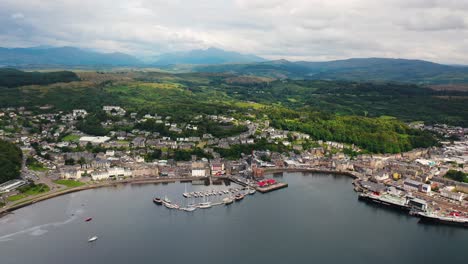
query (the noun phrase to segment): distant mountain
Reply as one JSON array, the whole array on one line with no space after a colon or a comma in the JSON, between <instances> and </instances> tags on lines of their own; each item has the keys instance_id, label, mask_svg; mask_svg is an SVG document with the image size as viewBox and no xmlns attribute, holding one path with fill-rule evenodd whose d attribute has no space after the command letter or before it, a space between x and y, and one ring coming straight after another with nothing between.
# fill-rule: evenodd
<instances>
[{"instance_id":1,"label":"distant mountain","mask_svg":"<svg viewBox=\"0 0 468 264\"><path fill-rule=\"evenodd\" d=\"M468 83L468 67L445 65L419 60L376 58L360 58L353 59L319 62L292 62L284 60L262 62L258 63L225 65L211 65L194 67L192 71L203 72L227 72L245 75L253 75L280 78L303 79L337 80L360 81L383 81L406 82L424 84L455 83Z\"/></svg>"},{"instance_id":2,"label":"distant mountain","mask_svg":"<svg viewBox=\"0 0 468 264\"><path fill-rule=\"evenodd\" d=\"M239 63L244 63L261 62L266 60L262 58L254 55L243 54L235 52L227 51L215 48L209 48L205 50L193 50L186 52L167 53L159 56L156 59L151 65L164 65L187 64L201 65L216 64Z\"/></svg>"},{"instance_id":3,"label":"distant mountain","mask_svg":"<svg viewBox=\"0 0 468 264\"><path fill-rule=\"evenodd\" d=\"M0 66L22 66L33 65L84 66L132 66L141 64L141 62L132 56L122 53L102 53L71 47L54 47L40 46L42 47L22 48L0 48Z\"/></svg>"}]
</instances>

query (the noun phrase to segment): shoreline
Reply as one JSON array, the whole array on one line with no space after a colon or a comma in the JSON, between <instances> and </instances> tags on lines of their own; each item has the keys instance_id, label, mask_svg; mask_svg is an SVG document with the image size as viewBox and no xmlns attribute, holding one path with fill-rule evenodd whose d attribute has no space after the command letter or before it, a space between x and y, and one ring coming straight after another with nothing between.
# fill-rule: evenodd
<instances>
[{"instance_id":1,"label":"shoreline","mask_svg":"<svg viewBox=\"0 0 468 264\"><path fill-rule=\"evenodd\" d=\"M354 179L358 179L359 177L358 175L351 173L353 172L343 171L330 170L322 169L300 168L283 168L279 169L275 168L270 168L272 169L265 169L265 174L270 174L288 172L294 173L295 172L299 172L306 173L304 172L315 173L322 173L340 175L346 176L350 177Z\"/></svg>"},{"instance_id":2,"label":"shoreline","mask_svg":"<svg viewBox=\"0 0 468 264\"><path fill-rule=\"evenodd\" d=\"M189 178L185 177L179 177L175 178L137 178L127 179L119 181L109 182L105 182L80 186L79 187L67 188L51 193L46 193L42 195L35 197L20 203L5 207L0 209L0 218L9 214L17 210L39 202L47 200L64 195L72 193L86 190L95 189L120 185L133 184L144 184L167 183L172 183L180 181L195 180L200 180L208 178L206 177L193 177ZM218 177L221 178L228 178L226 177Z\"/></svg>"},{"instance_id":3,"label":"shoreline","mask_svg":"<svg viewBox=\"0 0 468 264\"><path fill-rule=\"evenodd\" d=\"M16 204L2 208L0 208L0 218L5 216L17 210L39 202L54 198L60 196L76 192L93 189L116 186L122 184L138 184L171 183L181 181L203 180L211 177L177 177L175 178L134 178L111 182L104 182L95 184L91 184L72 188L67 188L56 192L43 194L37 197L34 197L19 204ZM355 179L360 177L350 172L321 169L299 168L276 168L272 169L265 169L265 174L281 173L286 172L300 172L321 173L325 173L348 176ZM230 179L230 177L224 176L218 177L216 179Z\"/></svg>"}]
</instances>

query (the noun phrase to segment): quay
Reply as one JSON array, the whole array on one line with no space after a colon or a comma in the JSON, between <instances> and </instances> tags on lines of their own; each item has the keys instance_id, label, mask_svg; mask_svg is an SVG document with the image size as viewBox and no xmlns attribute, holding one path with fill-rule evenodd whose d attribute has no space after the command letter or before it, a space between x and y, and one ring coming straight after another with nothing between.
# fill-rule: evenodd
<instances>
[{"instance_id":1,"label":"quay","mask_svg":"<svg viewBox=\"0 0 468 264\"><path fill-rule=\"evenodd\" d=\"M262 193L267 193L276 190L288 187L288 184L283 182L279 182L274 184L262 187L258 186L257 185L256 190Z\"/></svg>"}]
</instances>

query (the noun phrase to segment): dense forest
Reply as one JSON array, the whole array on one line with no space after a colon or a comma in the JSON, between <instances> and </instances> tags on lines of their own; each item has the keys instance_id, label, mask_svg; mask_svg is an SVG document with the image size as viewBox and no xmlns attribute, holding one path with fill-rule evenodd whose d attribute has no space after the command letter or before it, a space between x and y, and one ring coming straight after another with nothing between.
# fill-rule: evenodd
<instances>
[{"instance_id":1,"label":"dense forest","mask_svg":"<svg viewBox=\"0 0 468 264\"><path fill-rule=\"evenodd\" d=\"M0 140L0 183L2 183L19 177L22 164L22 152L17 146L12 143L6 141Z\"/></svg>"},{"instance_id":2,"label":"dense forest","mask_svg":"<svg viewBox=\"0 0 468 264\"><path fill-rule=\"evenodd\" d=\"M68 71L48 72L27 72L9 68L0 68L0 87L16 87L28 85L43 85L61 82L65 82L78 81L79 79L77 75L73 72Z\"/></svg>"}]
</instances>

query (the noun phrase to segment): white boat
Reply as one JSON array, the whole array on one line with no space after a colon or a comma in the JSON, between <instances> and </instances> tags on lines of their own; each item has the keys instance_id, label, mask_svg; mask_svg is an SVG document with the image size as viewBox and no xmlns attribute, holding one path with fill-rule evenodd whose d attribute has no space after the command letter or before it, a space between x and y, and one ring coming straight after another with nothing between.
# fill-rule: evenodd
<instances>
[{"instance_id":1,"label":"white boat","mask_svg":"<svg viewBox=\"0 0 468 264\"><path fill-rule=\"evenodd\" d=\"M192 212L196 210L198 208L196 207L191 207L193 206L190 207L182 208L182 210L188 212Z\"/></svg>"},{"instance_id":2,"label":"white boat","mask_svg":"<svg viewBox=\"0 0 468 264\"><path fill-rule=\"evenodd\" d=\"M235 200L229 197L227 197L222 200L225 205L232 204L234 201Z\"/></svg>"},{"instance_id":3,"label":"white boat","mask_svg":"<svg viewBox=\"0 0 468 264\"><path fill-rule=\"evenodd\" d=\"M197 206L202 209L206 209L212 207L212 206L211 202L205 202L201 203Z\"/></svg>"},{"instance_id":4,"label":"white boat","mask_svg":"<svg viewBox=\"0 0 468 264\"><path fill-rule=\"evenodd\" d=\"M94 236L90 238L89 237L88 242L93 242L97 240L99 238L96 236Z\"/></svg>"},{"instance_id":5,"label":"white boat","mask_svg":"<svg viewBox=\"0 0 468 264\"><path fill-rule=\"evenodd\" d=\"M252 188L250 190L249 188L248 194L251 195L255 194L256 192L256 190Z\"/></svg>"}]
</instances>

